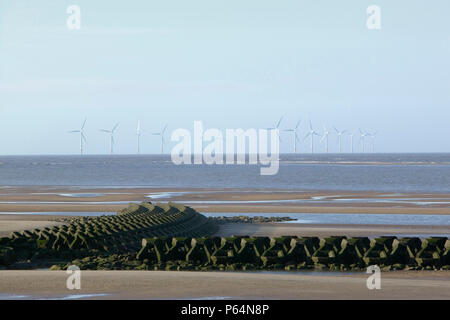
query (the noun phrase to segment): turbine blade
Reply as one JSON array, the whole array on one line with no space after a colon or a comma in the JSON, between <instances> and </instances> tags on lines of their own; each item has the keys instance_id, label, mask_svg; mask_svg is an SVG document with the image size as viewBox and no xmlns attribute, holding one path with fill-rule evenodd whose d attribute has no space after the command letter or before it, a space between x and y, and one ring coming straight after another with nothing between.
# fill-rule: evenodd
<instances>
[{"instance_id":1,"label":"turbine blade","mask_svg":"<svg viewBox=\"0 0 450 320\"><path fill-rule=\"evenodd\" d=\"M296 130L298 128L301 122L301 120L299 120L296 125L295 128Z\"/></svg>"},{"instance_id":2,"label":"turbine blade","mask_svg":"<svg viewBox=\"0 0 450 320\"><path fill-rule=\"evenodd\" d=\"M116 123L116 124L111 131L114 132L117 128L119 124L120 123Z\"/></svg>"},{"instance_id":3,"label":"turbine blade","mask_svg":"<svg viewBox=\"0 0 450 320\"><path fill-rule=\"evenodd\" d=\"M276 128L279 128L279 126L283 118L283 115L279 120L276 126Z\"/></svg>"},{"instance_id":4,"label":"turbine blade","mask_svg":"<svg viewBox=\"0 0 450 320\"><path fill-rule=\"evenodd\" d=\"M87 117L85 117L83 124L81 128L81 130L83 130L85 126L87 119Z\"/></svg>"}]
</instances>

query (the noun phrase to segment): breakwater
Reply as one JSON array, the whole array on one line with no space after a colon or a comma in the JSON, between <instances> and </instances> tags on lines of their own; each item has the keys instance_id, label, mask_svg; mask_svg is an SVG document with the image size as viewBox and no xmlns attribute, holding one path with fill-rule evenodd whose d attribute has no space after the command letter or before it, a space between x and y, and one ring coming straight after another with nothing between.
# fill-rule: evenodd
<instances>
[{"instance_id":1,"label":"breakwater","mask_svg":"<svg viewBox=\"0 0 450 320\"><path fill-rule=\"evenodd\" d=\"M286 236L273 238L265 237L205 237L197 238L175 237L158 237L142 239L142 248L135 254L131 254L96 257L88 257L70 262L83 269L116 270L128 269L143 270L194 270L198 271L219 270L235 271L240 270L296 270L315 269L335 271L362 270L371 265L378 265L384 270L450 270L450 240L444 237L434 237L426 239L412 238L380 237L371 240L365 237L357 237L349 238L340 236L323 238L313 237L290 237ZM55 265L54 269L66 269L68 265Z\"/></svg>"},{"instance_id":2,"label":"breakwater","mask_svg":"<svg viewBox=\"0 0 450 320\"><path fill-rule=\"evenodd\" d=\"M132 204L112 216L88 217L79 217L68 220L66 225L57 226L49 228L13 232L10 237L0 238L0 266L10 266L17 262L24 262L23 266L41 260L69 260L87 256L135 252L139 250L142 238L149 237L165 237L169 236L186 237L198 237L212 234L217 230L214 224L192 208L172 203L162 204L144 203L140 204Z\"/></svg>"},{"instance_id":3,"label":"breakwater","mask_svg":"<svg viewBox=\"0 0 450 320\"><path fill-rule=\"evenodd\" d=\"M131 204L116 214L96 217L86 217L64 218L66 224L49 228L13 232L10 237L0 238L0 269L27 269L45 266L63 270L73 263L83 269L118 270L294 270L310 269L341 270L362 270L371 265L377 265L386 270L415 269L450 269L450 240L446 237L432 237L425 239L410 237L399 238L392 236L374 238L337 236L331 237L300 237L294 236L272 237L251 237L247 236L219 237L212 236L217 230L223 219L209 219L191 208L183 205L171 203L166 204L145 202L140 204ZM237 217L237 222L266 222L266 220L248 220L248 217Z\"/></svg>"}]
</instances>

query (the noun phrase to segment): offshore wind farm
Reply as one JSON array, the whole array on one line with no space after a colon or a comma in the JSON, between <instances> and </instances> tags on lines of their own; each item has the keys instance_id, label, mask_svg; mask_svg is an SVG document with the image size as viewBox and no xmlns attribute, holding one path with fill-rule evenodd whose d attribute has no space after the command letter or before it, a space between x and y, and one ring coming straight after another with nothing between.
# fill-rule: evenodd
<instances>
[{"instance_id":1,"label":"offshore wind farm","mask_svg":"<svg viewBox=\"0 0 450 320\"><path fill-rule=\"evenodd\" d=\"M336 127L333 127L336 132L336 135L329 131L325 125L323 127L323 134L320 134L313 129L311 119L309 122L309 130L302 141L298 136L302 134L301 121L299 119L294 128L283 128L281 125L283 118L282 116L277 122L275 127L263 128L269 131L273 130L277 130L281 142L281 132L292 134L292 143L293 153L295 154L299 148L309 137L310 145L309 153L329 153L330 140L337 142L331 144L335 146L334 153L354 153L353 136L353 132L346 130L339 131ZM375 141L378 131L364 132L359 127L360 140L358 152L362 153L367 152L375 153ZM159 137L160 150L160 154L164 154L164 148L166 144L166 132L168 125L167 123L159 132L155 132L150 135ZM110 138L109 143L109 153L113 155L113 150L115 145L114 134L119 124L117 122L112 129L101 129L100 131L109 134ZM80 130L73 130L68 133L80 133L80 153L83 154L83 145L87 142L85 128L87 119L86 117ZM141 122L139 119L135 133L137 140L137 154L141 154ZM314 149L314 136L320 137L320 142L324 142L324 148L318 148ZM146 140L142 142L148 144L155 144L155 140L145 136ZM366 146L365 137L371 137L369 150ZM348 138L348 148L343 148L343 138ZM284 144L288 145L287 140Z\"/></svg>"}]
</instances>

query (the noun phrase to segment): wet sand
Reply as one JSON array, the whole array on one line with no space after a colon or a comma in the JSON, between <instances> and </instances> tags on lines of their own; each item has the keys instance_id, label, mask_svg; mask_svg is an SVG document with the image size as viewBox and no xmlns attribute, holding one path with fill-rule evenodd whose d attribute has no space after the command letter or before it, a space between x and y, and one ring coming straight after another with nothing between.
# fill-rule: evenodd
<instances>
[{"instance_id":1,"label":"wet sand","mask_svg":"<svg viewBox=\"0 0 450 320\"><path fill-rule=\"evenodd\" d=\"M81 290L66 290L67 273L60 271L0 271L0 298L4 299L12 295L26 295L28 299L51 298L64 298L70 295L97 294L108 294L105 296L91 297L91 299L221 299L362 299L450 299L450 271L405 271L381 273L381 290L368 290L366 284L367 277L366 273L354 274L324 273L254 273L232 272L193 272L139 271L81 271Z\"/></svg>"},{"instance_id":2,"label":"wet sand","mask_svg":"<svg viewBox=\"0 0 450 320\"><path fill-rule=\"evenodd\" d=\"M450 215L450 194L386 193L374 192L269 190L259 188L242 190L217 188L213 189L195 188L182 189L176 188L150 188L126 187L112 188L33 186L29 187L10 187L0 189L0 212L55 212L53 215L0 214L0 236L9 235L11 231L18 231L55 225L60 213L67 212L114 212L126 207L128 202L138 202L143 201L162 202L173 201L187 204L200 212L217 212L268 213L278 214L289 213L331 213L424 214ZM399 234L450 234L450 227L375 225L377 226L357 225L295 225L288 224L240 225L232 224L221 228L219 235L240 234L255 235L310 235L323 236L344 234L350 236L362 235Z\"/></svg>"},{"instance_id":3,"label":"wet sand","mask_svg":"<svg viewBox=\"0 0 450 320\"><path fill-rule=\"evenodd\" d=\"M126 206L127 202L138 202L145 201L162 202L173 201L187 204L201 212L253 212L349 213L379 213L402 214L443 214L450 215L450 194L404 193L399 194L375 192L321 191L308 191L249 189L210 189L188 188L184 189L152 188L117 188L41 187L12 187L0 190L0 212L60 212L75 211L98 212L117 211ZM152 195L153 199L147 196Z\"/></svg>"},{"instance_id":4,"label":"wet sand","mask_svg":"<svg viewBox=\"0 0 450 320\"><path fill-rule=\"evenodd\" d=\"M419 208L385 207L361 206L329 206L325 205L317 206L291 205L280 204L278 205L263 205L259 204L237 205L218 204L216 205L190 204L186 204L200 212L215 212L270 213L338 213L344 214L348 213L381 214L421 214L444 215L450 215L450 208ZM61 203L59 204L0 204L0 212L55 212L55 216L60 212L115 212L120 210L127 206L127 204L84 204L86 203L72 204ZM181 199L173 202L184 203ZM149 201L148 198L143 201ZM166 202L164 199L160 202Z\"/></svg>"}]
</instances>

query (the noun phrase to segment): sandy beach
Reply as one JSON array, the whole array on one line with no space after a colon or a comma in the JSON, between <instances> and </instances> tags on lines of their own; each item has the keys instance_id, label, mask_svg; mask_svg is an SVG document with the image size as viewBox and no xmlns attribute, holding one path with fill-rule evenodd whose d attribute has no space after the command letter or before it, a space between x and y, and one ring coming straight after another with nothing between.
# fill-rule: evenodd
<instances>
[{"instance_id":1,"label":"sandy beach","mask_svg":"<svg viewBox=\"0 0 450 320\"><path fill-rule=\"evenodd\" d=\"M318 299L450 299L450 271L410 271L382 272L382 290L367 290L366 285L367 274L362 273L337 273L315 272L292 273L282 272L251 273L247 272L176 272L154 271L82 271L82 290L75 292L67 290L65 286L67 275L59 271L11 271L0 271L0 299L20 298L29 299L49 298L56 299L76 297L90 299ZM272 213L276 215L286 213L335 213L344 215L349 213L420 214L450 215L450 194L418 194L412 193L392 194L369 192L308 192L285 190L188 189L124 188L15 187L1 189L0 197L0 236L7 236L12 231L45 227L62 223L57 221L71 212L114 212L127 206L128 202L150 201L155 202L173 201L187 204L200 212ZM289 235L322 237L335 235L364 236L427 234L450 234L450 226L368 224L259 223L221 223L217 236L241 235L258 236L276 236ZM55 214L38 215L32 212L46 212Z\"/></svg>"},{"instance_id":2,"label":"sandy beach","mask_svg":"<svg viewBox=\"0 0 450 320\"><path fill-rule=\"evenodd\" d=\"M368 290L366 284L367 274L305 273L285 273L197 272L133 271L81 271L81 290L67 290L66 285L67 273L60 271L0 271L0 298L7 298L40 299L70 299L72 294L91 299L416 299L450 299L450 271L390 272L381 274L381 290Z\"/></svg>"},{"instance_id":3,"label":"sandy beach","mask_svg":"<svg viewBox=\"0 0 450 320\"><path fill-rule=\"evenodd\" d=\"M0 191L0 212L106 212L117 211L124 207L129 202L139 202L144 201L163 202L172 201L186 204L200 211L211 212L275 212L330 213L367 213L414 214L439 214L450 215L450 194L408 193L401 193L397 194L374 192L322 191L305 191L254 189L241 189L163 188L119 188L43 187L9 187Z\"/></svg>"},{"instance_id":4,"label":"sandy beach","mask_svg":"<svg viewBox=\"0 0 450 320\"><path fill-rule=\"evenodd\" d=\"M127 206L128 202L139 202L143 201L162 202L173 201L187 204L200 212L223 213L231 212L248 213L272 213L276 215L286 213L389 214L417 214L450 215L450 194L427 194L407 193L395 194L375 192L298 191L288 190L247 189L243 190L219 188L215 189L195 188L184 189L174 188L109 188L37 186L33 187L10 187L0 189L0 236L7 236L13 231L21 231L25 229L41 228L58 224L58 218L63 217L58 213L79 212L115 212ZM327 236L331 235L368 236L391 234L450 234L450 226L416 226L381 225L309 224L224 224L217 235L252 235L256 236L295 235ZM49 215L25 214L29 212L40 212L55 213Z\"/></svg>"}]
</instances>

